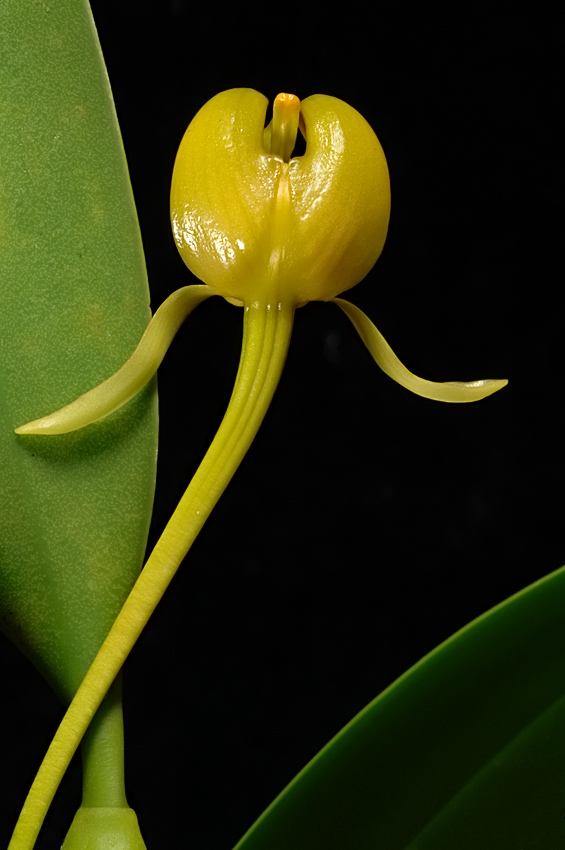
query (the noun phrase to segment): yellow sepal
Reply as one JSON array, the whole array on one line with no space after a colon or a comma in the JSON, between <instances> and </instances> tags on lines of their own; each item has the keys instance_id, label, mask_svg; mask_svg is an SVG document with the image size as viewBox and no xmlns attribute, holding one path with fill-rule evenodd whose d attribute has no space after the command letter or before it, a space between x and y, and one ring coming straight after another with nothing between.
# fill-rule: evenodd
<instances>
[{"instance_id":1,"label":"yellow sepal","mask_svg":"<svg viewBox=\"0 0 565 850\"><path fill-rule=\"evenodd\" d=\"M375 325L371 321L359 308L349 302L339 298L333 300L346 314L379 367L390 377L405 388L416 394L432 400L457 403L477 401L490 395L507 385L507 379L486 379L469 382L433 382L419 377L410 372L400 361Z\"/></svg>"},{"instance_id":2,"label":"yellow sepal","mask_svg":"<svg viewBox=\"0 0 565 850\"><path fill-rule=\"evenodd\" d=\"M179 327L195 307L215 293L205 285L182 287L166 299L154 315L135 350L123 366L107 379L65 406L45 416L15 428L15 433L22 435L54 435L72 432L105 418L119 409L138 393L155 374Z\"/></svg>"}]
</instances>

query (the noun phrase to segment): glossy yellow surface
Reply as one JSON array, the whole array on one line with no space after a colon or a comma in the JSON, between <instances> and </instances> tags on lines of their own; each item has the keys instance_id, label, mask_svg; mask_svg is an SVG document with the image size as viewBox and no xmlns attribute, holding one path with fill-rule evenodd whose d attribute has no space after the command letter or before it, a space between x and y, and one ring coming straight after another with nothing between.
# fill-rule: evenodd
<instances>
[{"instance_id":1,"label":"glossy yellow surface","mask_svg":"<svg viewBox=\"0 0 565 850\"><path fill-rule=\"evenodd\" d=\"M326 300L354 286L368 273L384 247L390 212L390 185L385 155L373 130L357 111L339 99L319 94L307 98L300 105L300 127L306 141L305 154L286 160L278 154L265 147L264 131L268 100L253 89L233 89L218 94L202 107L190 124L181 143L174 167L171 195L171 216L174 239L185 263L196 276L221 295L246 303L254 301L283 301L297 306L310 300Z\"/></svg>"}]
</instances>

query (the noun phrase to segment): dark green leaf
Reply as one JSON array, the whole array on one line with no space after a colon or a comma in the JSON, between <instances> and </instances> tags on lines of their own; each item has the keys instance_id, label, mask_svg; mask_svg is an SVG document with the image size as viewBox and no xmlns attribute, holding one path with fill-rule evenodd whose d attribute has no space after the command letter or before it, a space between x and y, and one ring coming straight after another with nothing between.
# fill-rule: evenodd
<instances>
[{"instance_id":1,"label":"dark green leaf","mask_svg":"<svg viewBox=\"0 0 565 850\"><path fill-rule=\"evenodd\" d=\"M503 603L455 635L408 672L363 711L306 767L238 844L237 850L415 850L559 850L565 844L565 631L562 624L565 607L565 567Z\"/></svg>"}]
</instances>

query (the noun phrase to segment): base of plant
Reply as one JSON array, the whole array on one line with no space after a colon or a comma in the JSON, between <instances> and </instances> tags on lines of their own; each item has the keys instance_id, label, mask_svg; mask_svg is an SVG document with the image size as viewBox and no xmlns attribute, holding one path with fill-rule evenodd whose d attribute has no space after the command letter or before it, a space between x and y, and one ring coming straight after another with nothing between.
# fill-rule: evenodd
<instances>
[{"instance_id":1,"label":"base of plant","mask_svg":"<svg viewBox=\"0 0 565 850\"><path fill-rule=\"evenodd\" d=\"M106 850L110 847L114 850L146 850L146 846L141 835L137 817L133 809L126 807L117 808L103 807L84 807L80 806L75 816L62 846L61 850Z\"/></svg>"}]
</instances>

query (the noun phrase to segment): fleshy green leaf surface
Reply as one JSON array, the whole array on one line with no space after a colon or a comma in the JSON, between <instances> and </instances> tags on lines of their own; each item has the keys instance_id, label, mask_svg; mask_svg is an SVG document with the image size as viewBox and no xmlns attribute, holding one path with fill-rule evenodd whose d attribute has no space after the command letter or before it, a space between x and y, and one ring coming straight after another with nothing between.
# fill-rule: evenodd
<instances>
[{"instance_id":1,"label":"fleshy green leaf surface","mask_svg":"<svg viewBox=\"0 0 565 850\"><path fill-rule=\"evenodd\" d=\"M115 415L78 433L55 437L16 437L13 428L69 402L116 370L134 349L149 319L149 296L140 236L124 154L104 64L88 4L82 0L59 0L55 3L6 0L0 10L0 297L0 625L47 677L64 700L73 695L141 567L150 517L155 477L157 414L154 384Z\"/></svg>"},{"instance_id":2,"label":"fleshy green leaf surface","mask_svg":"<svg viewBox=\"0 0 565 850\"><path fill-rule=\"evenodd\" d=\"M518 850L556 850L565 844L565 567L506 601L468 626L421 661L357 716L299 775L237 845L237 850L338 850Z\"/></svg>"}]
</instances>

